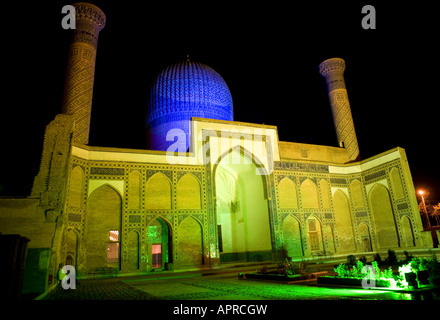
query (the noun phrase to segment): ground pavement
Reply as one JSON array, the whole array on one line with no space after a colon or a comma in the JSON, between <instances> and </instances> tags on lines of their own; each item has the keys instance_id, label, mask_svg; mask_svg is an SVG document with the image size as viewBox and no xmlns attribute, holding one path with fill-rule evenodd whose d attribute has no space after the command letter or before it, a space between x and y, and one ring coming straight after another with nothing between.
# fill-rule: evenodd
<instances>
[{"instance_id":1,"label":"ground pavement","mask_svg":"<svg viewBox=\"0 0 440 320\"><path fill-rule=\"evenodd\" d=\"M79 280L76 289L65 290L59 287L47 295L43 300L303 300L364 299L395 300L403 300L412 298L409 294L396 293L387 291L322 287L317 285L315 280L292 284L278 283L263 281L239 279L237 271L247 271L240 269L231 269L211 273L189 272L176 273L168 272L160 272L143 276L124 277L105 279L89 279Z\"/></svg>"}]
</instances>

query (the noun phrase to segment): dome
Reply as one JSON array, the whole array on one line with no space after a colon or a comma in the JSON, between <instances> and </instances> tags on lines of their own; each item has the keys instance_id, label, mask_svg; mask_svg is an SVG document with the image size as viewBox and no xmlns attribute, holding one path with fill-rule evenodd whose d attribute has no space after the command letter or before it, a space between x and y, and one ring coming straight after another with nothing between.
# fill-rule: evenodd
<instances>
[{"instance_id":1,"label":"dome","mask_svg":"<svg viewBox=\"0 0 440 320\"><path fill-rule=\"evenodd\" d=\"M169 147L173 145L172 151L177 151L176 143L180 142L178 151L185 151L189 148L190 136L190 121L192 117L197 117L233 121L233 109L232 98L227 85L221 76L212 68L204 64L188 60L167 66L158 76L152 88L147 119L149 149L167 151ZM183 132L185 136L185 146L183 146Z\"/></svg>"}]
</instances>

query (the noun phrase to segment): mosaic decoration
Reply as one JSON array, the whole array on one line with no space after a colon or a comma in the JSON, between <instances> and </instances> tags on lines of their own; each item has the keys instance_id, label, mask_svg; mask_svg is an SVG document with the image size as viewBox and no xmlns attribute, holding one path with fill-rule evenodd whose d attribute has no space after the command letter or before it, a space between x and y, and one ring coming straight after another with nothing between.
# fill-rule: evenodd
<instances>
[{"instance_id":1,"label":"mosaic decoration","mask_svg":"<svg viewBox=\"0 0 440 320\"><path fill-rule=\"evenodd\" d=\"M162 71L157 78L156 82L152 88L147 120L147 124L149 128L148 138L150 149L166 151L174 141L167 141L166 136L170 129L182 129L186 136L186 149L189 145L190 137L190 118L197 117L231 121L233 120L233 107L232 98L227 85L221 76L214 70L210 67L204 64L188 60L177 63L169 66Z\"/></svg>"},{"instance_id":2,"label":"mosaic decoration","mask_svg":"<svg viewBox=\"0 0 440 320\"><path fill-rule=\"evenodd\" d=\"M369 182L371 180L376 179L380 177L382 177L386 175L385 170L381 170L367 175L366 174L364 178L365 182Z\"/></svg>"},{"instance_id":3,"label":"mosaic decoration","mask_svg":"<svg viewBox=\"0 0 440 320\"><path fill-rule=\"evenodd\" d=\"M109 175L124 175L125 171L124 168L118 168L100 167L91 167L90 170L90 174Z\"/></svg>"},{"instance_id":4,"label":"mosaic decoration","mask_svg":"<svg viewBox=\"0 0 440 320\"><path fill-rule=\"evenodd\" d=\"M312 172L328 173L329 171L328 167L327 165L300 163L302 162L286 161L274 161L274 169L279 170L289 170L293 171Z\"/></svg>"}]
</instances>

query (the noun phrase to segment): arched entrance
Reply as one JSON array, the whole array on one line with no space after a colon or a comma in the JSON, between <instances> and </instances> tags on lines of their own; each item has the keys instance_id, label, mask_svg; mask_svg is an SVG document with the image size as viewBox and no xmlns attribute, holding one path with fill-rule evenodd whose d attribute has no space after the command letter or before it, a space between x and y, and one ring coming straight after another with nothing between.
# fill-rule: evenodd
<instances>
[{"instance_id":1,"label":"arched entrance","mask_svg":"<svg viewBox=\"0 0 440 320\"><path fill-rule=\"evenodd\" d=\"M338 245L337 250L339 253L350 252L354 252L356 249L354 237L354 233L353 228L349 202L348 198L344 192L339 189L333 194L333 200L335 215L335 219L336 229L338 240Z\"/></svg>"},{"instance_id":2,"label":"arched entrance","mask_svg":"<svg viewBox=\"0 0 440 320\"><path fill-rule=\"evenodd\" d=\"M203 232L201 224L193 217L187 217L180 223L177 232L177 237L178 241L177 246L177 252L179 257L178 264L179 269L195 268L199 268L204 263L203 252Z\"/></svg>"},{"instance_id":3,"label":"arched entrance","mask_svg":"<svg viewBox=\"0 0 440 320\"><path fill-rule=\"evenodd\" d=\"M120 269L120 232L122 203L121 196L112 186L105 184L94 190L89 197L87 201L86 221L85 225L84 242L87 246L85 257L85 266L79 269L83 271L91 271L97 268L107 267L111 267Z\"/></svg>"},{"instance_id":4,"label":"arched entrance","mask_svg":"<svg viewBox=\"0 0 440 320\"><path fill-rule=\"evenodd\" d=\"M172 253L172 243L171 228L165 220L161 218L156 218L148 224L147 231L147 245L148 259L147 263L148 267L148 270L152 270L156 269L161 270L167 270L172 269L173 256Z\"/></svg>"},{"instance_id":5,"label":"arched entrance","mask_svg":"<svg viewBox=\"0 0 440 320\"><path fill-rule=\"evenodd\" d=\"M214 173L216 196L216 216L220 258L220 262L235 261L260 261L272 259L272 244L269 211L269 206L267 198L267 177L262 170L243 149L236 148L223 156L216 167Z\"/></svg>"},{"instance_id":6,"label":"arched entrance","mask_svg":"<svg viewBox=\"0 0 440 320\"><path fill-rule=\"evenodd\" d=\"M378 244L378 249L386 249L399 247L399 240L393 210L389 193L387 188L381 184L377 183L370 189L369 197L370 207L371 207L376 237Z\"/></svg>"},{"instance_id":7,"label":"arched entrance","mask_svg":"<svg viewBox=\"0 0 440 320\"><path fill-rule=\"evenodd\" d=\"M298 220L291 215L289 215L284 219L282 228L284 240L284 248L287 252L287 255L292 258L296 258L303 257L304 255L301 238L301 229Z\"/></svg>"}]
</instances>

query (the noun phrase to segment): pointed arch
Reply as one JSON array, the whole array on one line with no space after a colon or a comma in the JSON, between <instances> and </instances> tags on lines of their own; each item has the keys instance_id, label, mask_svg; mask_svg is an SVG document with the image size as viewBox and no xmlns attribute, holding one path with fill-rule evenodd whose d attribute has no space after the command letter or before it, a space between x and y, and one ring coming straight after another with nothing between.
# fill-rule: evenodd
<instances>
[{"instance_id":1,"label":"pointed arch","mask_svg":"<svg viewBox=\"0 0 440 320\"><path fill-rule=\"evenodd\" d=\"M302 246L301 235L301 230L299 221L294 217L292 215L288 215L283 221L282 229L284 241L284 248L287 252L287 255L292 258L302 257L304 255Z\"/></svg>"},{"instance_id":2,"label":"pointed arch","mask_svg":"<svg viewBox=\"0 0 440 320\"><path fill-rule=\"evenodd\" d=\"M68 229L65 236L66 257L66 264L72 265L76 268L78 245L78 235L76 231L72 229Z\"/></svg>"},{"instance_id":3,"label":"pointed arch","mask_svg":"<svg viewBox=\"0 0 440 320\"><path fill-rule=\"evenodd\" d=\"M217 167L222 161L224 165L233 164L238 164L245 165L254 164L256 168L255 169L255 174L265 177L269 175L267 168L264 166L263 162L250 151L246 148L240 145L236 145L220 155L215 163L214 168L214 173ZM228 159L229 163L224 160Z\"/></svg>"},{"instance_id":4,"label":"pointed arch","mask_svg":"<svg viewBox=\"0 0 440 320\"><path fill-rule=\"evenodd\" d=\"M163 173L159 172L149 178L146 185L146 194L145 205L147 209L161 209L170 210L172 206L172 193L171 182Z\"/></svg>"},{"instance_id":5,"label":"pointed arch","mask_svg":"<svg viewBox=\"0 0 440 320\"><path fill-rule=\"evenodd\" d=\"M320 187L322 204L322 208L330 208L331 206L329 189L329 185L326 179L321 179L319 183Z\"/></svg>"},{"instance_id":6,"label":"pointed arch","mask_svg":"<svg viewBox=\"0 0 440 320\"><path fill-rule=\"evenodd\" d=\"M358 233L360 238L362 251L367 252L373 251L372 250L371 239L369 227L365 222L361 222L358 227Z\"/></svg>"},{"instance_id":7,"label":"pointed arch","mask_svg":"<svg viewBox=\"0 0 440 320\"><path fill-rule=\"evenodd\" d=\"M415 246L414 232L413 231L412 224L408 216L404 215L403 215L400 222L401 223L401 227L404 244L407 247L411 247Z\"/></svg>"},{"instance_id":8,"label":"pointed arch","mask_svg":"<svg viewBox=\"0 0 440 320\"><path fill-rule=\"evenodd\" d=\"M136 270L139 269L139 233L135 230L131 230L128 235L128 269L132 270Z\"/></svg>"},{"instance_id":9,"label":"pointed arch","mask_svg":"<svg viewBox=\"0 0 440 320\"><path fill-rule=\"evenodd\" d=\"M316 216L312 214L306 220L306 226L305 224L307 235L306 233L309 252L309 253L318 252L324 252L323 240L322 235L322 225L320 221Z\"/></svg>"},{"instance_id":10,"label":"pointed arch","mask_svg":"<svg viewBox=\"0 0 440 320\"><path fill-rule=\"evenodd\" d=\"M147 239L148 256L152 258L150 258L148 264L152 268L168 269L169 264L173 262L173 235L172 226L169 221L162 217L158 216L147 224ZM155 246L156 250L153 250L153 246Z\"/></svg>"},{"instance_id":11,"label":"pointed arch","mask_svg":"<svg viewBox=\"0 0 440 320\"><path fill-rule=\"evenodd\" d=\"M122 202L120 194L113 187L108 184L104 184L93 191L88 198L87 203L84 241L87 245L85 265L85 270L92 270L96 268L110 266L119 268L119 262L111 262L119 259L119 244L121 225L121 214ZM109 241L109 235L110 231L117 231L119 238L117 241ZM112 251L117 256L108 261L107 253L110 247Z\"/></svg>"},{"instance_id":12,"label":"pointed arch","mask_svg":"<svg viewBox=\"0 0 440 320\"><path fill-rule=\"evenodd\" d=\"M399 169L395 167L393 167L390 171L390 179L393 191L394 191L394 195L395 199L401 199L405 197L403 188Z\"/></svg>"},{"instance_id":13,"label":"pointed arch","mask_svg":"<svg viewBox=\"0 0 440 320\"><path fill-rule=\"evenodd\" d=\"M141 174L139 171L135 170L130 173L129 177L128 186L128 209L135 210L139 209L140 207L141 191Z\"/></svg>"},{"instance_id":14,"label":"pointed arch","mask_svg":"<svg viewBox=\"0 0 440 320\"><path fill-rule=\"evenodd\" d=\"M302 207L305 208L319 208L319 204L318 189L316 185L311 179L307 178L302 182L300 187L302 203Z\"/></svg>"},{"instance_id":15,"label":"pointed arch","mask_svg":"<svg viewBox=\"0 0 440 320\"><path fill-rule=\"evenodd\" d=\"M222 249L220 256L220 262L243 260L253 260L256 256L265 257L272 256L272 244L273 238L271 219L270 215L272 203L269 199L270 183L266 170L257 158L252 157L251 153L241 146L235 146L220 157L220 161L214 165L214 180L216 200L216 213L218 248ZM226 186L225 182L232 182Z\"/></svg>"},{"instance_id":16,"label":"pointed arch","mask_svg":"<svg viewBox=\"0 0 440 320\"><path fill-rule=\"evenodd\" d=\"M84 182L84 173L81 167L80 166L76 166L71 170L70 179L70 186L69 191L68 202L71 207L80 208L84 207L83 206Z\"/></svg>"},{"instance_id":17,"label":"pointed arch","mask_svg":"<svg viewBox=\"0 0 440 320\"><path fill-rule=\"evenodd\" d=\"M352 199L354 208L363 208L365 205L362 188L363 189L362 185L360 181L356 179L355 179L350 183L351 195Z\"/></svg>"},{"instance_id":18,"label":"pointed arch","mask_svg":"<svg viewBox=\"0 0 440 320\"><path fill-rule=\"evenodd\" d=\"M177 237L178 241L177 246L177 251L179 258L179 263L180 268L197 267L203 264L203 234L202 227L198 221L192 217L186 217L180 224L177 230Z\"/></svg>"},{"instance_id":19,"label":"pointed arch","mask_svg":"<svg viewBox=\"0 0 440 320\"><path fill-rule=\"evenodd\" d=\"M386 249L398 247L399 243L395 219L390 197L388 189L383 185L377 182L371 189L369 193L369 202L372 214L374 225L374 230L377 240L379 249Z\"/></svg>"},{"instance_id":20,"label":"pointed arch","mask_svg":"<svg viewBox=\"0 0 440 320\"><path fill-rule=\"evenodd\" d=\"M298 208L297 194L297 190L296 185L290 178L286 177L285 177L279 182L278 187L279 205L281 209L294 208Z\"/></svg>"},{"instance_id":21,"label":"pointed arch","mask_svg":"<svg viewBox=\"0 0 440 320\"><path fill-rule=\"evenodd\" d=\"M201 209L201 189L199 181L193 174L188 173L181 177L177 185L176 192L177 190L177 209Z\"/></svg>"},{"instance_id":22,"label":"pointed arch","mask_svg":"<svg viewBox=\"0 0 440 320\"><path fill-rule=\"evenodd\" d=\"M354 233L350 208L349 201L345 193L339 189L333 194L333 200L335 220L335 224L338 241L338 252L352 252L356 250L354 239Z\"/></svg>"},{"instance_id":23,"label":"pointed arch","mask_svg":"<svg viewBox=\"0 0 440 320\"><path fill-rule=\"evenodd\" d=\"M334 233L334 229L332 225L327 224L327 225L324 226L324 233L326 245L327 250L326 250L328 254L334 254L336 251L335 238Z\"/></svg>"}]
</instances>

